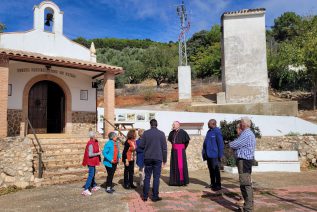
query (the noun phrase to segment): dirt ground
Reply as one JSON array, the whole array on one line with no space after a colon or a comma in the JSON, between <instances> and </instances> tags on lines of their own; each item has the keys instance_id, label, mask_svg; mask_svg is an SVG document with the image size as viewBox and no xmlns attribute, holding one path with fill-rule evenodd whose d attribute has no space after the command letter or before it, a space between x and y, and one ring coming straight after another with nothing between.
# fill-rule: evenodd
<instances>
[{"instance_id":1,"label":"dirt ground","mask_svg":"<svg viewBox=\"0 0 317 212\"><path fill-rule=\"evenodd\" d=\"M207 170L190 171L190 184L185 187L172 187L167 185L168 179L168 172L164 171L160 184L160 195L164 200L154 203L150 201L143 202L140 197L142 191L139 187L135 190L124 190L121 185L122 183L122 177L117 177L114 179L116 192L113 194L108 194L102 189L94 193L89 197L85 197L81 195L83 182L70 184L50 186L20 191L16 193L0 196L1 211L15 212L26 211L115 211L217 211L234 211L238 208L235 202L241 197L238 182L238 176L233 174L222 173L222 184L223 188L221 191L215 192L205 188L209 180L209 175ZM255 203L255 211L271 212L272 211L317 211L317 170L298 173L253 173L252 177L254 185ZM101 183L105 180L98 180L97 182Z\"/></svg>"},{"instance_id":2,"label":"dirt ground","mask_svg":"<svg viewBox=\"0 0 317 212\"><path fill-rule=\"evenodd\" d=\"M140 89L140 91L133 94L124 94L116 95L116 107L121 108L130 107L128 108L148 109L167 110L184 111L188 107L189 103L178 103L178 94L177 85L173 84L174 85L169 85L158 90L152 89L151 93L143 92L144 89ZM216 93L221 91L221 83L203 84L198 83L193 85L192 90L193 90L192 94L193 98L197 97L202 96L208 99L215 101L216 97ZM312 98L295 99L299 104L299 110L298 117L311 122L317 123L317 110L312 110ZM269 101L291 101L290 99L282 98L275 95L270 91ZM99 106L102 106L103 102L103 98L99 98L98 103Z\"/></svg>"}]
</instances>

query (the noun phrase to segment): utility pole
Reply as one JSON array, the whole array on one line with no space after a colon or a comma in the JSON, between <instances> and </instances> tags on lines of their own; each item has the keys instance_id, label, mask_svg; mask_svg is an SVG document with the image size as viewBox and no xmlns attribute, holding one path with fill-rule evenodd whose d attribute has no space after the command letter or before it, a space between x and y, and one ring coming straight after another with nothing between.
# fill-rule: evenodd
<instances>
[{"instance_id":1,"label":"utility pole","mask_svg":"<svg viewBox=\"0 0 317 212\"><path fill-rule=\"evenodd\" d=\"M184 1L182 1L182 4L178 5L177 8L177 13L180 19L180 33L178 38L179 44L179 66L187 66L187 53L186 38L186 34L188 31L190 27L190 22L188 22L187 17L186 7L185 6Z\"/></svg>"},{"instance_id":2,"label":"utility pole","mask_svg":"<svg viewBox=\"0 0 317 212\"><path fill-rule=\"evenodd\" d=\"M186 9L184 2L183 0L181 4L177 6L177 13L180 19L180 33L178 38L179 44L179 56L178 77L178 86L179 98L179 102L191 102L192 100L191 87L191 70L190 66L188 66L187 56L186 35L190 27L190 22L188 21Z\"/></svg>"}]
</instances>

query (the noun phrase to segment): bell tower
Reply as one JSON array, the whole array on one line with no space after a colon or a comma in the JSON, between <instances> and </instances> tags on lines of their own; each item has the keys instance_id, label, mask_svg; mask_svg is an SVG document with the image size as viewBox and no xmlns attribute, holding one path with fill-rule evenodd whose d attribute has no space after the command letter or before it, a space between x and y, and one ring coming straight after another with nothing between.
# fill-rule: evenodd
<instances>
[{"instance_id":1,"label":"bell tower","mask_svg":"<svg viewBox=\"0 0 317 212\"><path fill-rule=\"evenodd\" d=\"M34 29L37 30L44 31L48 31L57 34L63 34L63 13L55 3L51 1L47 0L42 2L38 5L34 6Z\"/></svg>"}]
</instances>

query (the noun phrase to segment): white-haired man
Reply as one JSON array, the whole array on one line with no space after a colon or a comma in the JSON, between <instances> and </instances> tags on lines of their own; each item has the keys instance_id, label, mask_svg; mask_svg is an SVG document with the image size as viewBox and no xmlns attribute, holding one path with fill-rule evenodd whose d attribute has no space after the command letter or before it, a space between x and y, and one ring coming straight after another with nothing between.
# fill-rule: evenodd
<instances>
[{"instance_id":1,"label":"white-haired man","mask_svg":"<svg viewBox=\"0 0 317 212\"><path fill-rule=\"evenodd\" d=\"M254 153L256 145L256 141L254 133L250 130L251 124L251 120L247 117L242 117L240 123L241 133L238 138L228 144L230 147L235 150L237 166L238 168L240 185L240 189L244 200L243 211L253 211L253 191L251 179L252 168L252 164L254 157Z\"/></svg>"}]
</instances>

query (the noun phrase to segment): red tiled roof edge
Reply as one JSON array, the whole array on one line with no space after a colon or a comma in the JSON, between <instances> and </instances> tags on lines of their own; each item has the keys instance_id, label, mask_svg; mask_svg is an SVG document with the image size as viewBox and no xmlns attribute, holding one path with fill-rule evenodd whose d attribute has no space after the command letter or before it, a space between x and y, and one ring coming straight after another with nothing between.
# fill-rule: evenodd
<instances>
[{"instance_id":1,"label":"red tiled roof edge","mask_svg":"<svg viewBox=\"0 0 317 212\"><path fill-rule=\"evenodd\" d=\"M97 63L88 61L80 60L71 58L61 57L49 56L37 53L23 51L8 49L0 48L0 55L6 56L10 59L20 61L37 63L42 64L52 65L78 69L98 71L101 72L110 72L116 74L120 74L124 73L124 71L122 67L113 66L101 63Z\"/></svg>"}]
</instances>

